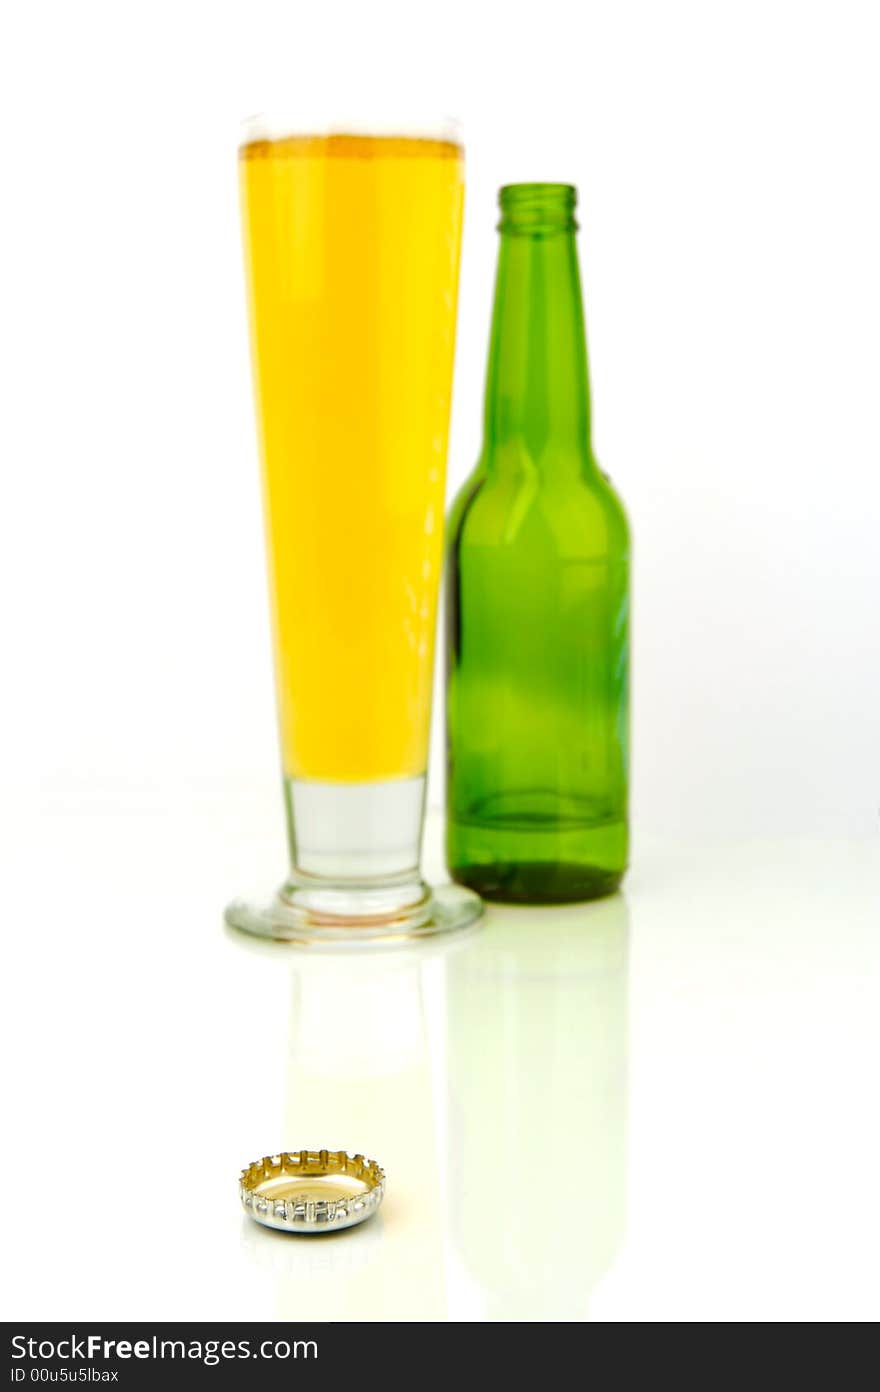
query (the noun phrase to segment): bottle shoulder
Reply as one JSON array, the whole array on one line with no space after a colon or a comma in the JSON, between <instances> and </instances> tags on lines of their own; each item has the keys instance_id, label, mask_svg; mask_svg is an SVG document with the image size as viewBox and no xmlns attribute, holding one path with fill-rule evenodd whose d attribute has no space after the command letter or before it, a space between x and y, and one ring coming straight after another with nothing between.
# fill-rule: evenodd
<instances>
[{"instance_id":1,"label":"bottle shoulder","mask_svg":"<svg viewBox=\"0 0 880 1392\"><path fill-rule=\"evenodd\" d=\"M449 511L447 526L447 537L450 542L457 540L464 522L485 482L486 472L484 463L481 458L472 472L461 485L453 498Z\"/></svg>"},{"instance_id":2,"label":"bottle shoulder","mask_svg":"<svg viewBox=\"0 0 880 1392\"><path fill-rule=\"evenodd\" d=\"M449 517L449 540L457 548L518 545L553 549L566 556L628 560L630 548L630 531L626 511L613 483L591 456L577 460L558 461L558 467L536 468L523 459L513 468L495 469L483 456L455 497Z\"/></svg>"}]
</instances>

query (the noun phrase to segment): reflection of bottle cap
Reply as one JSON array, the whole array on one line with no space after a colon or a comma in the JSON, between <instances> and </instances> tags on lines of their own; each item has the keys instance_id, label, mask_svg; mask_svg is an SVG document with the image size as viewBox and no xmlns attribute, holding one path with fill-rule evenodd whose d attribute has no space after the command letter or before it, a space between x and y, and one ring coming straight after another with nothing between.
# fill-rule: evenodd
<instances>
[{"instance_id":1,"label":"reflection of bottle cap","mask_svg":"<svg viewBox=\"0 0 880 1392\"><path fill-rule=\"evenodd\" d=\"M344 1151L329 1150L284 1152L255 1161L240 1176L240 1197L246 1212L259 1223L286 1232L318 1233L336 1231L362 1222L376 1212L384 1197L385 1175L379 1165L360 1154L351 1157Z\"/></svg>"}]
</instances>

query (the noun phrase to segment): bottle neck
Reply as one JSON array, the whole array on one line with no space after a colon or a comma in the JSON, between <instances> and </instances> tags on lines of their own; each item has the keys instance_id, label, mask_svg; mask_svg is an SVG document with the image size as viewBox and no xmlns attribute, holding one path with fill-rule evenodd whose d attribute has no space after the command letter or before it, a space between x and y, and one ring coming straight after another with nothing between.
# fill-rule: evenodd
<instances>
[{"instance_id":1,"label":"bottle neck","mask_svg":"<svg viewBox=\"0 0 880 1392\"><path fill-rule=\"evenodd\" d=\"M584 320L575 236L574 189L558 185L520 185L501 190L501 240L496 283L485 402L484 456L489 464L510 445L527 452L534 467L552 467L556 459L590 460L590 405Z\"/></svg>"}]
</instances>

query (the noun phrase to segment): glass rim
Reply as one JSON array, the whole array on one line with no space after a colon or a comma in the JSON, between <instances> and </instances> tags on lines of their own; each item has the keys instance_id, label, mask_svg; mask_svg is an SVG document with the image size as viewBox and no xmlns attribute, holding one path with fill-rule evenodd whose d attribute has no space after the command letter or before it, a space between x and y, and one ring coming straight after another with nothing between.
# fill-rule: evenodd
<instances>
[{"instance_id":1,"label":"glass rim","mask_svg":"<svg viewBox=\"0 0 880 1392\"><path fill-rule=\"evenodd\" d=\"M376 113L327 115L271 108L251 114L239 122L239 147L259 142L297 138L323 138L339 136L410 139L433 141L464 148L462 121L451 115L428 117L416 114Z\"/></svg>"}]
</instances>

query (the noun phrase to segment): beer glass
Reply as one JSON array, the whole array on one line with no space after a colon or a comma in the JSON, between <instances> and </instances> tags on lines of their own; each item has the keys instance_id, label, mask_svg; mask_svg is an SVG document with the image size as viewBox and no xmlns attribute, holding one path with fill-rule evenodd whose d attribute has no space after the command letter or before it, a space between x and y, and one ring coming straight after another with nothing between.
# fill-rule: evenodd
<instances>
[{"instance_id":1,"label":"beer glass","mask_svg":"<svg viewBox=\"0 0 880 1392\"><path fill-rule=\"evenodd\" d=\"M419 871L428 748L436 609L444 527L444 498L463 194L463 152L455 127L297 133L260 118L248 123L239 153L246 272L262 479L278 712L290 859L288 879L268 901L235 901L225 911L228 924L254 933L296 941L378 941L461 927L478 917L481 902L462 887L426 888Z\"/></svg>"}]
</instances>

